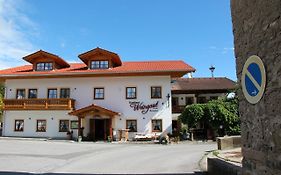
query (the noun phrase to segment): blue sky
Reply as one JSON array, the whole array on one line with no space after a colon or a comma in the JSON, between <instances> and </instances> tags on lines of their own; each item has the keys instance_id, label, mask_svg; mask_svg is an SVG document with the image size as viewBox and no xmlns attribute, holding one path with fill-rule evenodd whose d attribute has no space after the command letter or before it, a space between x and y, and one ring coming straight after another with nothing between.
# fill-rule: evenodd
<instances>
[{"instance_id":1,"label":"blue sky","mask_svg":"<svg viewBox=\"0 0 281 175\"><path fill-rule=\"evenodd\" d=\"M85 0L81 1L77 0L14 0L0 0L0 68L5 68L25 64L22 60L22 57L40 49L56 54L68 61L73 62L79 62L78 55L95 47L100 47L117 53L123 61L162 60L176 60L181 59L192 66L197 70L193 77L209 77L211 74L208 68L212 65L216 66L215 76L221 76L230 78L236 81L233 39L229 0L215 0L211 1L201 0L172 0L168 1L152 0L133 1L127 0Z\"/></svg>"}]
</instances>

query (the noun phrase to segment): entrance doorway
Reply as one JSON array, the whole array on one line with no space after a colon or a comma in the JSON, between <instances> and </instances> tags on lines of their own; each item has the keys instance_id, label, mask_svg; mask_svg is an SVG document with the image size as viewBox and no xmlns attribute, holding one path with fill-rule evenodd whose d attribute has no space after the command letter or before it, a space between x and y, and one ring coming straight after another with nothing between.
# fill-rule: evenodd
<instances>
[{"instance_id":1,"label":"entrance doorway","mask_svg":"<svg viewBox=\"0 0 281 175\"><path fill-rule=\"evenodd\" d=\"M90 119L90 134L92 137L92 138L94 141L107 140L107 137L110 136L110 124L111 120L109 119Z\"/></svg>"},{"instance_id":2,"label":"entrance doorway","mask_svg":"<svg viewBox=\"0 0 281 175\"><path fill-rule=\"evenodd\" d=\"M172 120L172 132L174 136L178 136L180 133L181 125L179 121L177 120Z\"/></svg>"}]
</instances>

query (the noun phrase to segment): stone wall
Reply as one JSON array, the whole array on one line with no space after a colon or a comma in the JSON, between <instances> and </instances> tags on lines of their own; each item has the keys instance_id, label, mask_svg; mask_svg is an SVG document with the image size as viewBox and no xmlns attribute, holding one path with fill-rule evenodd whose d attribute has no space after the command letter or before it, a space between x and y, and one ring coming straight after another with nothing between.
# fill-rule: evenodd
<instances>
[{"instance_id":1,"label":"stone wall","mask_svg":"<svg viewBox=\"0 0 281 175\"><path fill-rule=\"evenodd\" d=\"M241 75L244 63L249 56L254 55L258 55L263 61L265 65L267 76L266 88L264 96L259 103L252 105L246 101L241 89L239 93L240 105L239 109L242 122L241 126L242 132L242 149L244 157L243 164L243 174L250 175L262 175L281 174L281 88L281 7L281 0L232 0L231 3L235 49L235 53L237 68L237 73L238 81L241 82Z\"/></svg>"},{"instance_id":2,"label":"stone wall","mask_svg":"<svg viewBox=\"0 0 281 175\"><path fill-rule=\"evenodd\" d=\"M208 175L240 175L241 173L241 167L230 162L225 161L217 158L209 158L207 159Z\"/></svg>"},{"instance_id":3,"label":"stone wall","mask_svg":"<svg viewBox=\"0 0 281 175\"><path fill-rule=\"evenodd\" d=\"M241 146L241 136L226 136L224 137L217 137L217 142L218 150L223 150L227 149L240 148Z\"/></svg>"}]
</instances>

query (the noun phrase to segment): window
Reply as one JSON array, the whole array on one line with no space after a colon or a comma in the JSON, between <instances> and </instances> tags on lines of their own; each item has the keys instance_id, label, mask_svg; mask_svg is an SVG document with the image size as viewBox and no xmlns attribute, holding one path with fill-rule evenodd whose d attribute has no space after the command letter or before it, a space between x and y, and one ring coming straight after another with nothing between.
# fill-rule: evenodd
<instances>
[{"instance_id":1,"label":"window","mask_svg":"<svg viewBox=\"0 0 281 175\"><path fill-rule=\"evenodd\" d=\"M16 99L24 99L25 97L25 89L17 89L16 94Z\"/></svg>"},{"instance_id":2,"label":"window","mask_svg":"<svg viewBox=\"0 0 281 175\"><path fill-rule=\"evenodd\" d=\"M158 120L152 120L152 132L162 132L162 120L160 119L156 119Z\"/></svg>"},{"instance_id":3,"label":"window","mask_svg":"<svg viewBox=\"0 0 281 175\"><path fill-rule=\"evenodd\" d=\"M79 125L77 120L73 121L71 121L71 129L78 129L78 125Z\"/></svg>"},{"instance_id":4,"label":"window","mask_svg":"<svg viewBox=\"0 0 281 175\"><path fill-rule=\"evenodd\" d=\"M91 63L90 68L93 69L105 69L109 68L109 62L107 61L91 61Z\"/></svg>"},{"instance_id":5,"label":"window","mask_svg":"<svg viewBox=\"0 0 281 175\"><path fill-rule=\"evenodd\" d=\"M105 69L107 69L109 66L109 62L107 61L100 61L100 68Z\"/></svg>"},{"instance_id":6,"label":"window","mask_svg":"<svg viewBox=\"0 0 281 175\"><path fill-rule=\"evenodd\" d=\"M37 69L35 70L40 71L44 70L44 63L37 63L37 68L36 66Z\"/></svg>"},{"instance_id":7,"label":"window","mask_svg":"<svg viewBox=\"0 0 281 175\"><path fill-rule=\"evenodd\" d=\"M207 102L206 97L198 97L197 102L203 104L201 103L206 103Z\"/></svg>"},{"instance_id":8,"label":"window","mask_svg":"<svg viewBox=\"0 0 281 175\"><path fill-rule=\"evenodd\" d=\"M98 69L100 66L100 62L98 61L91 61L91 65L90 68L93 69Z\"/></svg>"},{"instance_id":9,"label":"window","mask_svg":"<svg viewBox=\"0 0 281 175\"><path fill-rule=\"evenodd\" d=\"M136 91L136 87L127 87L126 90L126 99L136 99L137 98Z\"/></svg>"},{"instance_id":10,"label":"window","mask_svg":"<svg viewBox=\"0 0 281 175\"><path fill-rule=\"evenodd\" d=\"M162 98L162 96L161 87L151 87L151 98Z\"/></svg>"},{"instance_id":11,"label":"window","mask_svg":"<svg viewBox=\"0 0 281 175\"><path fill-rule=\"evenodd\" d=\"M45 63L45 70L52 70L53 68L53 64L51 63Z\"/></svg>"},{"instance_id":12,"label":"window","mask_svg":"<svg viewBox=\"0 0 281 175\"><path fill-rule=\"evenodd\" d=\"M60 98L70 98L70 88L61 88L60 91Z\"/></svg>"},{"instance_id":13,"label":"window","mask_svg":"<svg viewBox=\"0 0 281 175\"><path fill-rule=\"evenodd\" d=\"M28 92L28 98L37 98L37 89L29 89Z\"/></svg>"},{"instance_id":14,"label":"window","mask_svg":"<svg viewBox=\"0 0 281 175\"><path fill-rule=\"evenodd\" d=\"M190 105L194 103L194 97L186 97L186 105Z\"/></svg>"},{"instance_id":15,"label":"window","mask_svg":"<svg viewBox=\"0 0 281 175\"><path fill-rule=\"evenodd\" d=\"M37 63L36 68L37 72L38 71L53 70L53 63Z\"/></svg>"},{"instance_id":16,"label":"window","mask_svg":"<svg viewBox=\"0 0 281 175\"><path fill-rule=\"evenodd\" d=\"M126 120L126 128L129 129L129 132L137 132L137 120Z\"/></svg>"},{"instance_id":17,"label":"window","mask_svg":"<svg viewBox=\"0 0 281 175\"><path fill-rule=\"evenodd\" d=\"M24 120L15 120L15 126L14 131L23 132L24 130Z\"/></svg>"},{"instance_id":18,"label":"window","mask_svg":"<svg viewBox=\"0 0 281 175\"><path fill-rule=\"evenodd\" d=\"M37 120L37 127L36 131L39 132L46 132L46 127L47 121L45 120Z\"/></svg>"},{"instance_id":19,"label":"window","mask_svg":"<svg viewBox=\"0 0 281 175\"><path fill-rule=\"evenodd\" d=\"M104 88L94 88L94 99L104 99Z\"/></svg>"},{"instance_id":20,"label":"window","mask_svg":"<svg viewBox=\"0 0 281 175\"><path fill-rule=\"evenodd\" d=\"M179 98L177 97L172 97L172 106L178 106L179 104Z\"/></svg>"},{"instance_id":21,"label":"window","mask_svg":"<svg viewBox=\"0 0 281 175\"><path fill-rule=\"evenodd\" d=\"M60 120L59 123L59 132L65 132L69 131L69 120Z\"/></svg>"},{"instance_id":22,"label":"window","mask_svg":"<svg viewBox=\"0 0 281 175\"><path fill-rule=\"evenodd\" d=\"M48 98L57 98L57 89L48 89Z\"/></svg>"}]
</instances>

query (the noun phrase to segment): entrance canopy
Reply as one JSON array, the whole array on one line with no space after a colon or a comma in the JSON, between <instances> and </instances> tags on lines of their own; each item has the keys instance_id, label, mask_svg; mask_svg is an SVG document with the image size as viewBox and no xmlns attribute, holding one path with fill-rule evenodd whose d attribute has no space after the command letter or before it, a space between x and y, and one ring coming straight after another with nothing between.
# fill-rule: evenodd
<instances>
[{"instance_id":1,"label":"entrance canopy","mask_svg":"<svg viewBox=\"0 0 281 175\"><path fill-rule=\"evenodd\" d=\"M103 113L109 116L121 115L119 114L121 113L113 111L97 105L96 104L92 104L92 105L82 108L81 108L77 110L75 110L69 113L69 115L73 115L81 117L85 117L88 114L93 112L98 113Z\"/></svg>"}]
</instances>

